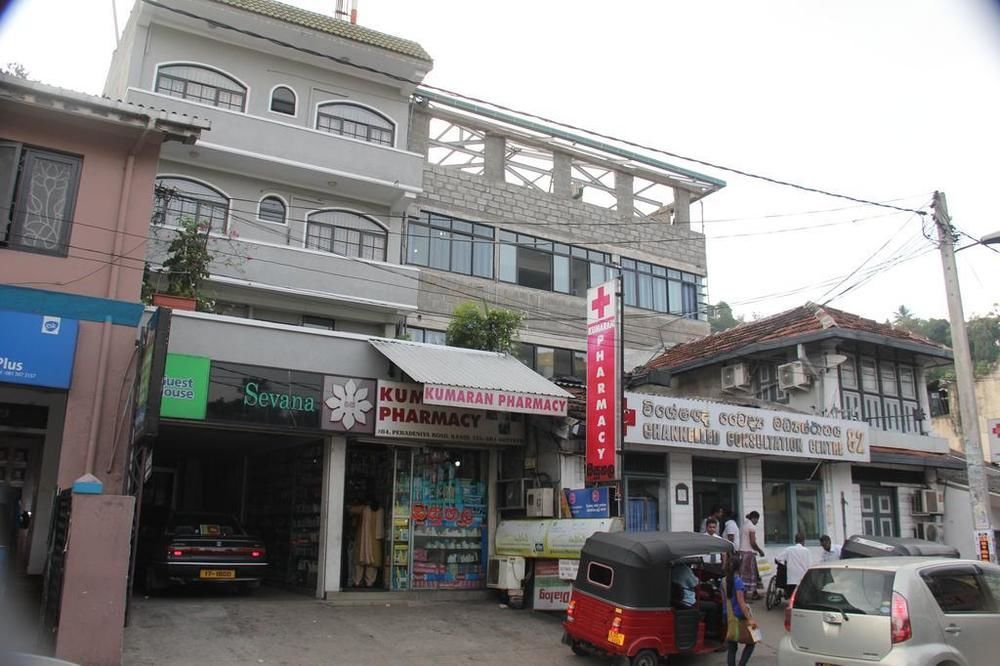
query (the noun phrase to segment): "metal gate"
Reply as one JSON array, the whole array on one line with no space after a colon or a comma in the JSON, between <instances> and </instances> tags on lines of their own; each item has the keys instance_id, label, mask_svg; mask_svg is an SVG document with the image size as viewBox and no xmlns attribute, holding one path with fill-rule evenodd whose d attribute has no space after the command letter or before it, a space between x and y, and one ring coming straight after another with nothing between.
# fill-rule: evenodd
<instances>
[{"instance_id":1,"label":"metal gate","mask_svg":"<svg viewBox=\"0 0 1000 666\"><path fill-rule=\"evenodd\" d=\"M64 489L55 496L48 542L48 554L44 574L42 595L41 622L46 634L53 639L58 630L59 619L71 517L72 493L70 489Z\"/></svg>"}]
</instances>

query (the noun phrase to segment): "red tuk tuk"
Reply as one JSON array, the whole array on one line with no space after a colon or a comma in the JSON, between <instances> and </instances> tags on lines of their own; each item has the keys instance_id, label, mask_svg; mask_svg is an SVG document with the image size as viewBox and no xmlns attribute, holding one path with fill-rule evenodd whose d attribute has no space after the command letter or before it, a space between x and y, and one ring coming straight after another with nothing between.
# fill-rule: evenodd
<instances>
[{"instance_id":1,"label":"red tuk tuk","mask_svg":"<svg viewBox=\"0 0 1000 666\"><path fill-rule=\"evenodd\" d=\"M577 654L601 654L614 657L631 666L655 666L663 656L675 654L705 654L723 649L725 632L722 597L719 583L722 577L721 559L735 549L728 540L700 533L669 533L659 532L619 533L597 533L588 538L582 550L578 572L564 623L564 642ZM672 568L679 563L689 566L698 579L695 604L682 604L672 577Z\"/></svg>"}]
</instances>

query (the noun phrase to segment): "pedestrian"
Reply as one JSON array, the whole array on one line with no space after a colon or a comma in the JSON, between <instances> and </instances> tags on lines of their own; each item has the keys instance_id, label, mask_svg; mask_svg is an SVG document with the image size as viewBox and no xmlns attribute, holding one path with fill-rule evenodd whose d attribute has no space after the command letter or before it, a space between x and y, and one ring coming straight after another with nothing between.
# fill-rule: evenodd
<instances>
[{"instance_id":1,"label":"pedestrian","mask_svg":"<svg viewBox=\"0 0 1000 666\"><path fill-rule=\"evenodd\" d=\"M763 558L766 554L758 544L756 526L760 518L759 512L752 511L745 516L745 521L741 529L739 540L739 550L742 556L740 573L747 591L752 595L752 599L757 601L760 597L757 589L759 574L755 553Z\"/></svg>"},{"instance_id":2,"label":"pedestrian","mask_svg":"<svg viewBox=\"0 0 1000 666\"><path fill-rule=\"evenodd\" d=\"M751 630L756 630L757 626L746 600L745 585L740 573L742 553L737 553L727 559L723 587L723 593L725 600L724 609L726 617L727 666L737 666L737 654L740 642L744 644L738 666L746 666L752 656L756 642ZM748 558L753 559L752 553Z\"/></svg>"},{"instance_id":3,"label":"pedestrian","mask_svg":"<svg viewBox=\"0 0 1000 666\"><path fill-rule=\"evenodd\" d=\"M786 583L785 588L786 598L790 598L797 586L804 576L811 563L811 553L804 545L805 536L802 532L795 534L795 544L787 548L774 558L778 562L782 562L786 567Z\"/></svg>"},{"instance_id":4,"label":"pedestrian","mask_svg":"<svg viewBox=\"0 0 1000 666\"><path fill-rule=\"evenodd\" d=\"M723 538L727 539L733 543L736 550L740 550L740 528L735 518L737 514L726 509L724 522L721 522L722 527L721 531Z\"/></svg>"},{"instance_id":5,"label":"pedestrian","mask_svg":"<svg viewBox=\"0 0 1000 666\"><path fill-rule=\"evenodd\" d=\"M725 508L718 504L716 504L711 507L709 514L702 520L699 531L705 534L707 521L711 518L714 518L717 522L722 520L722 519L725 514Z\"/></svg>"},{"instance_id":6,"label":"pedestrian","mask_svg":"<svg viewBox=\"0 0 1000 666\"><path fill-rule=\"evenodd\" d=\"M718 532L719 524L715 517L710 517L706 520L705 527L705 534L721 539L723 538ZM703 562L710 564L719 564L723 562L723 554L717 553L702 555Z\"/></svg>"},{"instance_id":7,"label":"pedestrian","mask_svg":"<svg viewBox=\"0 0 1000 666\"><path fill-rule=\"evenodd\" d=\"M820 544L822 548L821 555L821 561L822 563L839 560L841 555L841 546L832 544L832 541L830 536L824 534L820 538Z\"/></svg>"}]
</instances>

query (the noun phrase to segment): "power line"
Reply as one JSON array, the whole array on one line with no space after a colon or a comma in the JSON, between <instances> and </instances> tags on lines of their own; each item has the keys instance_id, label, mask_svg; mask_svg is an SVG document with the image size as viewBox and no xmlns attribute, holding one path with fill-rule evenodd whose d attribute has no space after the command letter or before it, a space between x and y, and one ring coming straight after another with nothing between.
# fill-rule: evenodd
<instances>
[{"instance_id":1,"label":"power line","mask_svg":"<svg viewBox=\"0 0 1000 666\"><path fill-rule=\"evenodd\" d=\"M519 110L493 102L422 82L343 58L293 44L246 29L203 17L195 13L169 6L155 0L141 0L147 4L193 19L203 21L215 29L223 29L266 41L287 48L353 68L387 77L396 81L437 91L453 97L466 100L569 129L642 150L664 155L689 162L773 184L822 195L852 201L859 204L875 206L926 216L926 212L906 208L791 182L699 159L591 130L536 114Z\"/></svg>"}]
</instances>

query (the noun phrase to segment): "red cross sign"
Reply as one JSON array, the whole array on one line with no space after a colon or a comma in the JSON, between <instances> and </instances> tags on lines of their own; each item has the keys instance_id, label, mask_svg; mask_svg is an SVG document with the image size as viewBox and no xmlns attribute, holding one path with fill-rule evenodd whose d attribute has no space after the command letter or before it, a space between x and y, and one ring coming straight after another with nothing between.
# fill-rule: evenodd
<instances>
[{"instance_id":1,"label":"red cross sign","mask_svg":"<svg viewBox=\"0 0 1000 666\"><path fill-rule=\"evenodd\" d=\"M611 296L606 293L604 285L598 287L596 297L591 302L591 309L597 313L597 319L603 319L605 310L611 303Z\"/></svg>"}]
</instances>

